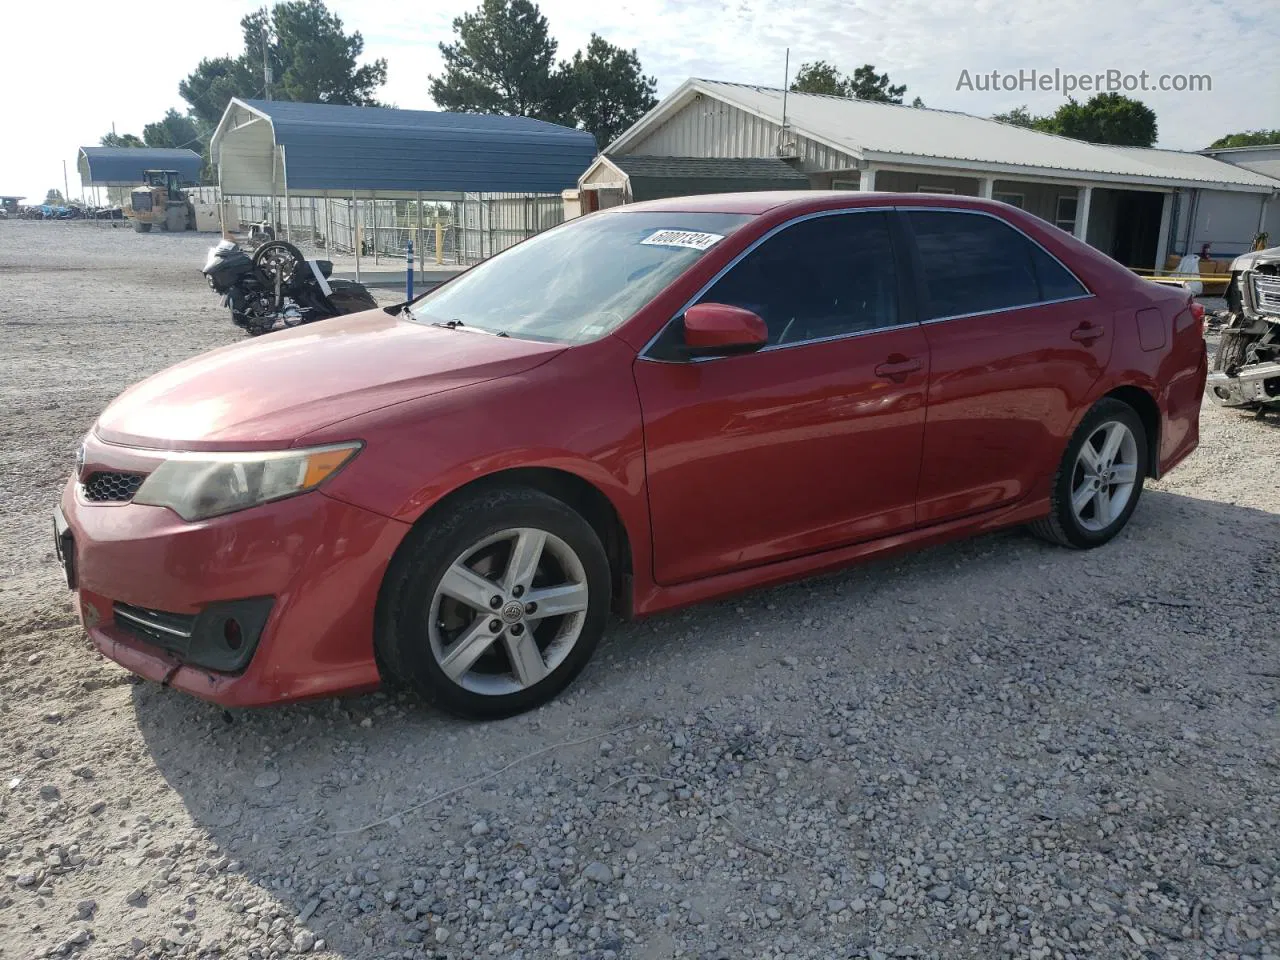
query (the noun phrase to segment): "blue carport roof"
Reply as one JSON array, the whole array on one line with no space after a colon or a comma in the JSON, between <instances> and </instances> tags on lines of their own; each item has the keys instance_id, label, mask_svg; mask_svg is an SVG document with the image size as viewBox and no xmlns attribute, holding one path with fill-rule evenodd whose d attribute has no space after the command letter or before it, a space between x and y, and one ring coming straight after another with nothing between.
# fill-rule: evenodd
<instances>
[{"instance_id":1,"label":"blue carport roof","mask_svg":"<svg viewBox=\"0 0 1280 960\"><path fill-rule=\"evenodd\" d=\"M141 184L145 170L177 170L184 183L199 183L203 163L201 156L189 149L138 147L134 148L80 147L77 167L85 185L110 186Z\"/></svg>"},{"instance_id":2,"label":"blue carport roof","mask_svg":"<svg viewBox=\"0 0 1280 960\"><path fill-rule=\"evenodd\" d=\"M275 101L243 100L245 107L270 119L276 144L284 146L286 178L290 191L454 191L551 193L576 186L577 178L596 155L595 140L589 133L529 118Z\"/></svg>"}]
</instances>

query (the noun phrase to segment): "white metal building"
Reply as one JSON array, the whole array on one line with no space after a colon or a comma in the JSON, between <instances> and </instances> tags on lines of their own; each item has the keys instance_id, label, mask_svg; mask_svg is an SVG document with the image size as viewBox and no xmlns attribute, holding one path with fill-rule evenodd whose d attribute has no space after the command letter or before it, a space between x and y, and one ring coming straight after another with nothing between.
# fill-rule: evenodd
<instances>
[{"instance_id":1,"label":"white metal building","mask_svg":"<svg viewBox=\"0 0 1280 960\"><path fill-rule=\"evenodd\" d=\"M1016 205L1069 231L1131 267L1162 267L1169 253L1198 252L1200 243L1209 242L1215 254L1246 251L1257 233L1280 223L1280 179L1204 155L1095 145L964 114L690 78L604 150L578 181L584 212L633 199L624 171L627 157L708 158L781 158L806 175L812 188L951 193L992 198Z\"/></svg>"}]
</instances>

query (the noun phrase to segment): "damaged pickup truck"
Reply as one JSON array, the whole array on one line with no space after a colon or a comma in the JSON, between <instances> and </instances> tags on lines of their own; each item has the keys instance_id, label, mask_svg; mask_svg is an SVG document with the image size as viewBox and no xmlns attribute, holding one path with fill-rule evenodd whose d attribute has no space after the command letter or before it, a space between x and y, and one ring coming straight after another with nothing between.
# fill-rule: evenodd
<instances>
[{"instance_id":1,"label":"damaged pickup truck","mask_svg":"<svg viewBox=\"0 0 1280 960\"><path fill-rule=\"evenodd\" d=\"M1207 392L1212 401L1222 406L1263 411L1280 408L1280 246L1241 255L1231 264L1231 278L1226 294L1228 311L1221 332L1221 338L1207 384Z\"/></svg>"}]
</instances>

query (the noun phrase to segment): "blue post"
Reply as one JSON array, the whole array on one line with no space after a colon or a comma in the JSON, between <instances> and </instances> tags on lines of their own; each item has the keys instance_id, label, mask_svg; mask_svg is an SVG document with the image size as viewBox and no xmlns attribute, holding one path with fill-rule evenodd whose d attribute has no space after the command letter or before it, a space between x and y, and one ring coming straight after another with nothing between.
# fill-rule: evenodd
<instances>
[{"instance_id":1,"label":"blue post","mask_svg":"<svg viewBox=\"0 0 1280 960\"><path fill-rule=\"evenodd\" d=\"M406 299L412 301L414 294L414 262L413 241L411 237L407 240L406 253Z\"/></svg>"}]
</instances>

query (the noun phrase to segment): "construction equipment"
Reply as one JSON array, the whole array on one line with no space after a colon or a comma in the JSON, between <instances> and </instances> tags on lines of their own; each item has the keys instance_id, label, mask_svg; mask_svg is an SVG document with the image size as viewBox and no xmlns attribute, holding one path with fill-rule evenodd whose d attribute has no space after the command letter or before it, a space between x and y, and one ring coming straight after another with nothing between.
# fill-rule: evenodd
<instances>
[{"instance_id":1,"label":"construction equipment","mask_svg":"<svg viewBox=\"0 0 1280 960\"><path fill-rule=\"evenodd\" d=\"M181 187L181 174L176 170L148 170L143 172L144 182L142 186L132 191L126 213L127 218L133 221L135 230L142 233L150 232L153 226L158 226L160 230L174 232L196 229L195 207Z\"/></svg>"}]
</instances>

